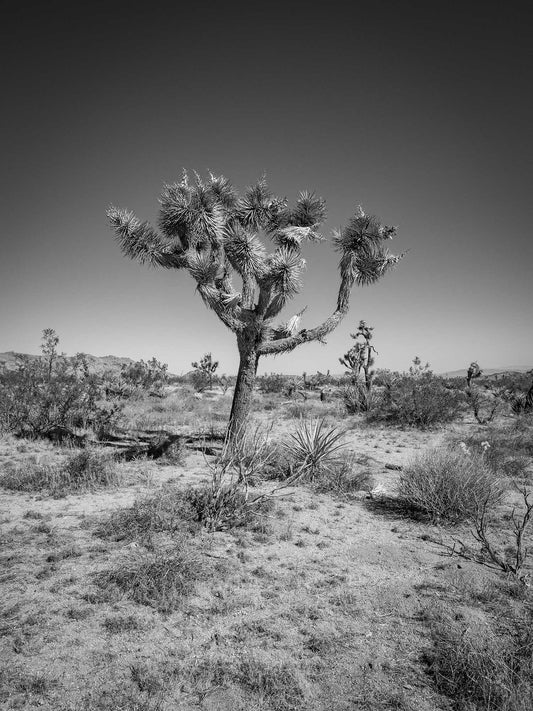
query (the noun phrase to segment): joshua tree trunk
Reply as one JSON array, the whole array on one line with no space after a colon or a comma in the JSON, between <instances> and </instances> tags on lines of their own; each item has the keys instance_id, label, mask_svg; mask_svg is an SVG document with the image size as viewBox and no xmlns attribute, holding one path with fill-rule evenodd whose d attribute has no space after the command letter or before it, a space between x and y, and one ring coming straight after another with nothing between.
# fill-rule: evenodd
<instances>
[{"instance_id":1,"label":"joshua tree trunk","mask_svg":"<svg viewBox=\"0 0 533 711\"><path fill-rule=\"evenodd\" d=\"M240 361L231 410L228 430L231 438L234 439L237 434L244 431L246 420L250 412L254 387L259 359L259 355L254 343L247 341L239 343Z\"/></svg>"}]
</instances>

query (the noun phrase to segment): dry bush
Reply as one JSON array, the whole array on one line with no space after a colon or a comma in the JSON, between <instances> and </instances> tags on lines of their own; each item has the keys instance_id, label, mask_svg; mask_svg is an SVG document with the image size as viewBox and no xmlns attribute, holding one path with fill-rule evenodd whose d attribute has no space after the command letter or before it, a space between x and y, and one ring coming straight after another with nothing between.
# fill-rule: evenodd
<instances>
[{"instance_id":1,"label":"dry bush","mask_svg":"<svg viewBox=\"0 0 533 711\"><path fill-rule=\"evenodd\" d=\"M392 424L411 426L423 429L451 421L457 418L464 406L464 394L460 391L448 388L442 378L433 374L430 370L415 368L408 374L391 376L384 379L384 386L378 396L376 392L375 400L368 415L370 421L386 422Z\"/></svg>"},{"instance_id":2,"label":"dry bush","mask_svg":"<svg viewBox=\"0 0 533 711\"><path fill-rule=\"evenodd\" d=\"M482 455L443 448L428 449L415 458L401 473L399 485L399 497L410 507L426 514L433 520L454 523L475 518L477 511L484 501L492 507L503 498L503 490L501 484L493 470L488 464Z\"/></svg>"},{"instance_id":3,"label":"dry bush","mask_svg":"<svg viewBox=\"0 0 533 711\"><path fill-rule=\"evenodd\" d=\"M195 512L195 520L211 532L231 529L238 527L245 527L254 525L260 517L267 515L272 511L273 501L267 496L249 497L246 491L242 488L233 484L220 484L216 483L187 489L183 492L187 503Z\"/></svg>"},{"instance_id":4,"label":"dry bush","mask_svg":"<svg viewBox=\"0 0 533 711\"><path fill-rule=\"evenodd\" d=\"M330 466L328 470L322 470L315 479L315 488L320 492L324 492L336 494L347 494L363 490L367 491L371 489L373 485L372 475L367 468L362 467L354 453L349 453L343 455L334 461Z\"/></svg>"},{"instance_id":5,"label":"dry bush","mask_svg":"<svg viewBox=\"0 0 533 711\"><path fill-rule=\"evenodd\" d=\"M525 572L528 553L527 541L530 525L533 515L533 493L524 485L514 485L523 500L519 512L515 505L509 517L505 517L503 521L508 521L507 530L513 540L513 544L508 544L503 548L498 542L498 537L494 535L491 506L488 496L479 506L476 513L472 535L479 545L481 549L477 552L459 540L455 540L453 547L448 546L452 553L469 560L473 560L484 565L489 568L505 573L507 577L522 585L529 585L529 573ZM498 527L502 529L503 520Z\"/></svg>"},{"instance_id":6,"label":"dry bush","mask_svg":"<svg viewBox=\"0 0 533 711\"><path fill-rule=\"evenodd\" d=\"M428 619L433 645L433 649L428 659L438 690L451 699L453 709L460 711L467 709L478 711L529 711L533 706L533 631L531 610L519 613L512 613L505 629L496 630L487 625L467 626L458 622L452 609L438 608L429 613Z\"/></svg>"},{"instance_id":7,"label":"dry bush","mask_svg":"<svg viewBox=\"0 0 533 711\"><path fill-rule=\"evenodd\" d=\"M167 486L162 488L154 494L136 500L131 507L117 510L100 522L96 530L96 535L117 541L126 540L149 540L153 534L160 533L177 534L185 531L194 532L199 527L195 524L198 520L197 513L188 499L188 492L175 486Z\"/></svg>"},{"instance_id":8,"label":"dry bush","mask_svg":"<svg viewBox=\"0 0 533 711\"><path fill-rule=\"evenodd\" d=\"M186 499L196 512L197 520L210 531L226 530L238 526L250 525L258 516L262 516L272 508L271 492L251 495L249 489L256 483L255 479L260 477L274 451L265 432L259 426L254 429L243 428L233 433L232 437L227 433L220 455L212 462L206 459L206 463L211 472L211 482L201 487L187 489L185 493Z\"/></svg>"},{"instance_id":9,"label":"dry bush","mask_svg":"<svg viewBox=\"0 0 533 711\"><path fill-rule=\"evenodd\" d=\"M257 378L257 386L264 394L283 393L286 388L288 380L287 376L275 373L269 373L271 374L266 374Z\"/></svg>"},{"instance_id":10,"label":"dry bush","mask_svg":"<svg viewBox=\"0 0 533 711\"><path fill-rule=\"evenodd\" d=\"M26 462L23 466L15 468L0 477L0 485L10 490L32 492L46 492L52 496L64 496L68 494L119 485L122 479L116 464L109 454L90 449L85 449L76 454L72 454L61 464L41 464L33 462Z\"/></svg>"},{"instance_id":11,"label":"dry bush","mask_svg":"<svg viewBox=\"0 0 533 711\"><path fill-rule=\"evenodd\" d=\"M191 593L197 580L204 576L199 562L183 542L180 546L175 546L170 550L140 551L113 568L95 574L95 582L110 595L125 595L136 603L152 607L160 612L167 613L177 609L185 597Z\"/></svg>"}]
</instances>

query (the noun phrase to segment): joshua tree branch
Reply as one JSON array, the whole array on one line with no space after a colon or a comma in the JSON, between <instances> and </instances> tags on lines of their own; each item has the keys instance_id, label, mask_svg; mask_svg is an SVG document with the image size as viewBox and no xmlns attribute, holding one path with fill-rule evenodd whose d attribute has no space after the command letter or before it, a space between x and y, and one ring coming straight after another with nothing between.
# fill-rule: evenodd
<instances>
[{"instance_id":1,"label":"joshua tree branch","mask_svg":"<svg viewBox=\"0 0 533 711\"><path fill-rule=\"evenodd\" d=\"M354 276L350 273L345 273L342 275L337 302L337 307L331 316L320 325L312 329L303 329L293 336L267 341L262 344L259 349L259 355L265 355L276 354L290 351L304 343L322 339L336 328L348 311L349 307L349 301L351 290L355 280Z\"/></svg>"},{"instance_id":2,"label":"joshua tree branch","mask_svg":"<svg viewBox=\"0 0 533 711\"><path fill-rule=\"evenodd\" d=\"M187 258L181 245L175 240L167 240L162 237L146 222L141 222L129 211L111 207L106 213L124 254L134 260L138 261L142 264L148 263L154 266L161 266L167 268L181 268L186 266Z\"/></svg>"}]
</instances>

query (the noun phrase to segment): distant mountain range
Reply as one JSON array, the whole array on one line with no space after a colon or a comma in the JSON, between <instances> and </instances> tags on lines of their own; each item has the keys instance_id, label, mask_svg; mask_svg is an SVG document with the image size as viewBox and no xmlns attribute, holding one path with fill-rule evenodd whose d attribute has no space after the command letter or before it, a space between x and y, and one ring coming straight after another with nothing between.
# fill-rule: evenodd
<instances>
[{"instance_id":1,"label":"distant mountain range","mask_svg":"<svg viewBox=\"0 0 533 711\"><path fill-rule=\"evenodd\" d=\"M135 362L132 358L120 357L110 355L108 356L97 357L85 353L90 371L95 373L100 374L107 370L119 372L123 365L127 365ZM31 359L39 358L42 356L27 354L20 354L13 351L0 353L0 368L4 365L9 369L16 368L17 356L24 355Z\"/></svg>"},{"instance_id":2,"label":"distant mountain range","mask_svg":"<svg viewBox=\"0 0 533 711\"><path fill-rule=\"evenodd\" d=\"M498 374L511 373L525 373L533 370L533 365L525 366L516 366L510 366L495 368L482 368L483 375L489 376ZM451 378L456 377L466 377L467 373L467 368L463 369L441 373L442 376Z\"/></svg>"}]
</instances>

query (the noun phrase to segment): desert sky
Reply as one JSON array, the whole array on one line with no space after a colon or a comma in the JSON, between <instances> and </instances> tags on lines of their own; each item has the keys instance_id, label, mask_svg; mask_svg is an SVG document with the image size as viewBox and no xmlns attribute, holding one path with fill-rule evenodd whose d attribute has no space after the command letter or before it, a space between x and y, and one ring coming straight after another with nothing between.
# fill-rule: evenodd
<instances>
[{"instance_id":1,"label":"desert sky","mask_svg":"<svg viewBox=\"0 0 533 711\"><path fill-rule=\"evenodd\" d=\"M0 302L0 351L38 352L42 328L55 328L63 351L160 359L180 374L209 350L220 362L220 372L236 373L237 353L234 337L204 306L187 273L145 268L122 256L104 216L110 203L133 210L139 218L155 222L162 184L180 179L182 168L225 175L241 190L265 173L274 193L294 199L302 189L314 190L328 201L325 235L346 222L358 205L399 228L393 251L408 253L398 267L374 287L354 290L350 314L325 344L308 344L284 356L262 359L261 372L343 371L337 360L347 349L360 318L373 325L378 367L405 370L415 354L439 372L465 367L474 359L487 368L533 364L533 260L531 180L533 151L531 142L533 53L525 3L438 2L286 3L74 2L2 1L2 122ZM326 242L306 247L307 268L301 293L283 312L287 318L308 305L301 326L314 327L334 309L338 280L338 256Z\"/></svg>"}]
</instances>

